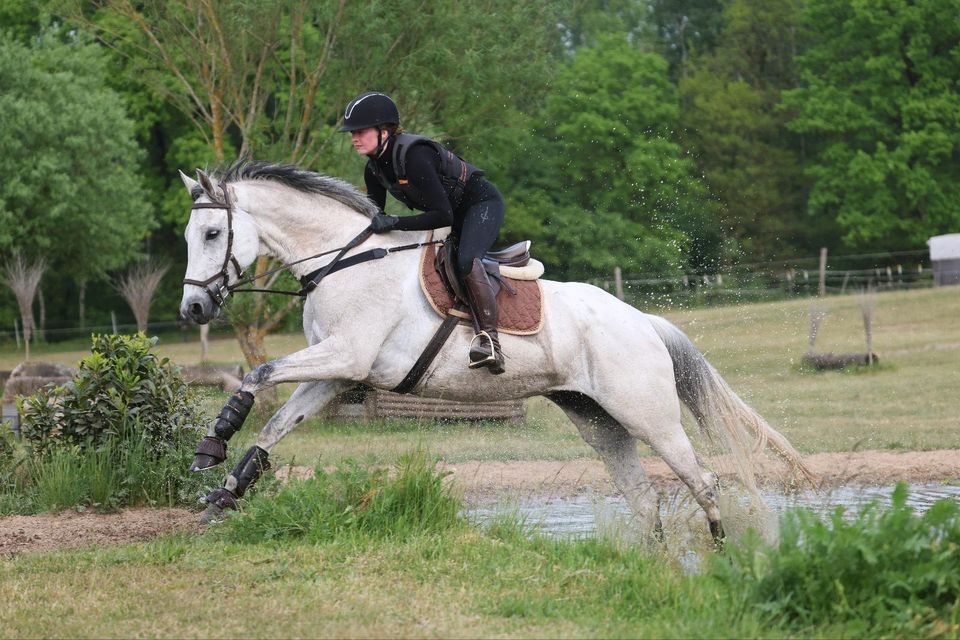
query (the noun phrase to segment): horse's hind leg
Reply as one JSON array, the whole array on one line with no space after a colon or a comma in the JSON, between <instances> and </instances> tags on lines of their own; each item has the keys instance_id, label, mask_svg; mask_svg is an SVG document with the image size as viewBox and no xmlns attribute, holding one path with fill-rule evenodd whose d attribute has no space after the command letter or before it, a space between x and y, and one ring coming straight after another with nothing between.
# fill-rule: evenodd
<instances>
[{"instance_id":1,"label":"horse's hind leg","mask_svg":"<svg viewBox=\"0 0 960 640\"><path fill-rule=\"evenodd\" d=\"M716 545L721 548L725 535L722 524L714 476L701 465L680 421L679 404L664 415L662 420L630 420L630 412L638 409L628 401L621 403L609 402L611 415L622 423L630 433L647 443L688 487L696 500L706 514L711 534ZM647 408L656 406L658 400L651 399ZM665 398L659 398L659 403L666 410Z\"/></svg>"},{"instance_id":2,"label":"horse's hind leg","mask_svg":"<svg viewBox=\"0 0 960 640\"><path fill-rule=\"evenodd\" d=\"M272 416L259 435L256 444L249 449L226 478L222 487L211 492L205 499L209 506L200 519L204 522L210 522L221 518L224 509L237 509L239 500L270 466L269 453L275 445L304 419L315 415L339 393L347 389L352 383L324 381L315 381L301 384L282 407Z\"/></svg>"},{"instance_id":3,"label":"horse's hind leg","mask_svg":"<svg viewBox=\"0 0 960 640\"><path fill-rule=\"evenodd\" d=\"M615 485L624 496L640 528L641 535L648 539L662 540L662 526L659 514L659 496L642 467L636 448L636 439L591 398L578 392L560 391L550 393L547 397L561 407L578 429L585 441L599 453Z\"/></svg>"}]
</instances>

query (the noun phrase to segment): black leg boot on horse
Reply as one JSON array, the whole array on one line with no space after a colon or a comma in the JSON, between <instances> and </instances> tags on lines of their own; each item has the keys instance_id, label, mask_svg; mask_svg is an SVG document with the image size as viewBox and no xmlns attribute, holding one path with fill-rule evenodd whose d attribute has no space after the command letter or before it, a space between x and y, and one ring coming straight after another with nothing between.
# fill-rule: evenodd
<instances>
[{"instance_id":1,"label":"black leg boot on horse","mask_svg":"<svg viewBox=\"0 0 960 640\"><path fill-rule=\"evenodd\" d=\"M468 367L473 368L488 367L492 374L504 374L504 359L501 349L497 329L498 314L496 292L480 260L474 259L470 272L464 277L463 281L469 297L473 314L477 324L478 332L471 344L469 355L470 361Z\"/></svg>"},{"instance_id":2,"label":"black leg boot on horse","mask_svg":"<svg viewBox=\"0 0 960 640\"><path fill-rule=\"evenodd\" d=\"M227 477L222 487L211 492L205 499L208 505L206 510L201 517L201 523L208 524L222 520L224 510L237 510L239 506L239 500L252 485L260 478L263 473L271 468L266 451L257 446L253 446L244 455L233 470Z\"/></svg>"},{"instance_id":3,"label":"black leg boot on horse","mask_svg":"<svg viewBox=\"0 0 960 640\"><path fill-rule=\"evenodd\" d=\"M215 466L223 462L226 458L227 441L242 426L254 403L254 397L251 393L244 391L238 391L230 397L218 416L212 434L203 438L197 447L194 460L191 466L191 471L198 472Z\"/></svg>"}]
</instances>

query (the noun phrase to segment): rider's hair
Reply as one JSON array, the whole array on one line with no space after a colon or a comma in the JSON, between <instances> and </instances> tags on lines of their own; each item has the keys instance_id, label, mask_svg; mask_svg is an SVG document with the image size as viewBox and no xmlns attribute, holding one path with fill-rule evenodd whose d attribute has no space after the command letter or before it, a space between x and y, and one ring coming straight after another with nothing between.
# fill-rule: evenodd
<instances>
[{"instance_id":1,"label":"rider's hair","mask_svg":"<svg viewBox=\"0 0 960 640\"><path fill-rule=\"evenodd\" d=\"M399 124L387 124L383 126L384 130L388 132L391 136L400 134L404 132L404 130Z\"/></svg>"}]
</instances>

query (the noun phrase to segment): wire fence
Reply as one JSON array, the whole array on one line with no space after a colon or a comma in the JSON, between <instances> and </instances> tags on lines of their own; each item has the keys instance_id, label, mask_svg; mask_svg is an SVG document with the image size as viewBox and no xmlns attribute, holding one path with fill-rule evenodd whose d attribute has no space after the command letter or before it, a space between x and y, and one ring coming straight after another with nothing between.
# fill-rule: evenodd
<instances>
[{"instance_id":1,"label":"wire fence","mask_svg":"<svg viewBox=\"0 0 960 640\"><path fill-rule=\"evenodd\" d=\"M642 309L671 309L817 296L822 292L827 295L841 295L869 289L882 290L902 290L935 286L927 249L920 250L847 255L832 257L825 262L821 278L820 257L798 259L787 262L742 264L706 274L684 274L672 277L633 275L618 278L616 271L610 278L596 279L591 282Z\"/></svg>"}]
</instances>

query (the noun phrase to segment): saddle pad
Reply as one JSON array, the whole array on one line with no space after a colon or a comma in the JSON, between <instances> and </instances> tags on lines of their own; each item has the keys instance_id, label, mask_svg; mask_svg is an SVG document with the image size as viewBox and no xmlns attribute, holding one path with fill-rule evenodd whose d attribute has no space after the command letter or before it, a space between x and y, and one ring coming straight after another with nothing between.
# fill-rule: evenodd
<instances>
[{"instance_id":1,"label":"saddle pad","mask_svg":"<svg viewBox=\"0 0 960 640\"><path fill-rule=\"evenodd\" d=\"M502 287L497 296L498 312L498 332L517 335L531 335L539 332L543 325L542 287L539 281L519 280L504 278L515 291L516 295L511 294L506 287ZM421 288L433 309L442 317L446 317L454 303L435 267L436 245L429 245L424 248L421 260L420 277ZM470 319L468 314L463 314L466 319Z\"/></svg>"}]
</instances>

